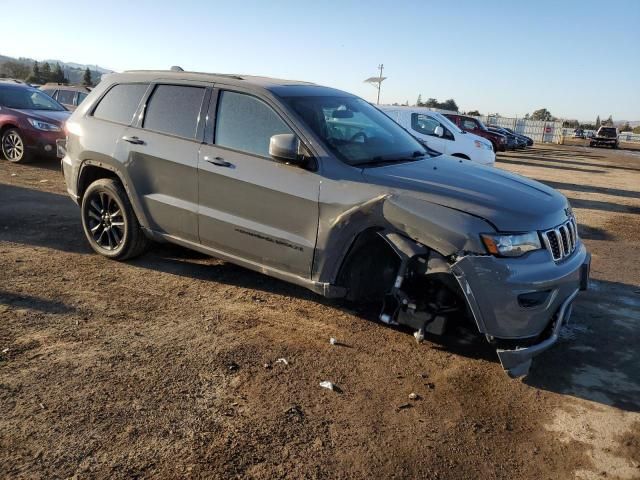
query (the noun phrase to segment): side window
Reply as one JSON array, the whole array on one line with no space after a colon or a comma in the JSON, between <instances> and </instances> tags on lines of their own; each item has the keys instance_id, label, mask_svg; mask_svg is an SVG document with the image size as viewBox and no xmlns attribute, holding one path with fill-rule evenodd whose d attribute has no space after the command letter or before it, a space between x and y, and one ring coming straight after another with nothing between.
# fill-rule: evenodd
<instances>
[{"instance_id":1,"label":"side window","mask_svg":"<svg viewBox=\"0 0 640 480\"><path fill-rule=\"evenodd\" d=\"M218 103L215 130L215 143L220 146L226 147L266 157L270 156L268 151L271 135L293 133L278 115L267 104L252 96L228 91L221 91Z\"/></svg>"},{"instance_id":2,"label":"side window","mask_svg":"<svg viewBox=\"0 0 640 480\"><path fill-rule=\"evenodd\" d=\"M427 115L412 113L411 119L412 129L417 132L426 135L435 136L435 127L441 126L439 122Z\"/></svg>"},{"instance_id":3,"label":"side window","mask_svg":"<svg viewBox=\"0 0 640 480\"><path fill-rule=\"evenodd\" d=\"M462 128L465 130L472 130L477 129L477 125L474 120L468 119L463 119L462 124Z\"/></svg>"},{"instance_id":4,"label":"side window","mask_svg":"<svg viewBox=\"0 0 640 480\"><path fill-rule=\"evenodd\" d=\"M51 97L55 99L56 97L56 90L52 89L41 89L42 92L45 93Z\"/></svg>"},{"instance_id":5,"label":"side window","mask_svg":"<svg viewBox=\"0 0 640 480\"><path fill-rule=\"evenodd\" d=\"M89 95L86 93L79 92L78 94L77 101L76 105L80 105L84 99Z\"/></svg>"},{"instance_id":6,"label":"side window","mask_svg":"<svg viewBox=\"0 0 640 480\"><path fill-rule=\"evenodd\" d=\"M135 112L149 84L120 84L111 88L105 96L101 100L93 112L93 117L127 125L132 121Z\"/></svg>"},{"instance_id":7,"label":"side window","mask_svg":"<svg viewBox=\"0 0 640 480\"><path fill-rule=\"evenodd\" d=\"M59 89L57 98L58 102L64 104L69 105L73 105L74 98L77 92L73 91L65 90L60 90Z\"/></svg>"},{"instance_id":8,"label":"side window","mask_svg":"<svg viewBox=\"0 0 640 480\"><path fill-rule=\"evenodd\" d=\"M205 87L180 86L176 85L158 85L154 90L147 104L144 121L143 128L191 139L195 138L199 116L205 92Z\"/></svg>"}]
</instances>

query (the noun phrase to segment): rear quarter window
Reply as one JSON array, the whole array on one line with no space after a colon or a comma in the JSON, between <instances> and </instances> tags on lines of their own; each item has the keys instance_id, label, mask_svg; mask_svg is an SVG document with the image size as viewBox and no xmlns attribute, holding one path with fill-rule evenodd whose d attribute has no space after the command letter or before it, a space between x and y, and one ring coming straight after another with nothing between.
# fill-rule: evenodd
<instances>
[{"instance_id":1,"label":"rear quarter window","mask_svg":"<svg viewBox=\"0 0 640 480\"><path fill-rule=\"evenodd\" d=\"M205 93L205 87L180 86L176 85L157 85L147 104L143 128L191 139L195 138L198 122L198 118Z\"/></svg>"},{"instance_id":2,"label":"rear quarter window","mask_svg":"<svg viewBox=\"0 0 640 480\"><path fill-rule=\"evenodd\" d=\"M148 84L120 84L111 88L100 101L92 114L96 118L110 121L127 125L131 123L134 114L144 94L148 87Z\"/></svg>"}]
</instances>

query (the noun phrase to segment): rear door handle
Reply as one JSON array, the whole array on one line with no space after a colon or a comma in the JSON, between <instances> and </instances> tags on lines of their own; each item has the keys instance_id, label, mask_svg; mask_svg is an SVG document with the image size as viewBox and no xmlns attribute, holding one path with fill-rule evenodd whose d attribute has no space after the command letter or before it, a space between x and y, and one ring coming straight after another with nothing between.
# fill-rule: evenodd
<instances>
[{"instance_id":1,"label":"rear door handle","mask_svg":"<svg viewBox=\"0 0 640 480\"><path fill-rule=\"evenodd\" d=\"M138 145L142 145L146 143L145 142L136 136L128 137L130 136L123 136L122 139L123 140L132 144Z\"/></svg>"},{"instance_id":2,"label":"rear door handle","mask_svg":"<svg viewBox=\"0 0 640 480\"><path fill-rule=\"evenodd\" d=\"M224 167L231 167L234 165L233 164L229 162L224 160L222 157L217 157L213 158L213 159L205 155L204 160L214 165Z\"/></svg>"}]
</instances>

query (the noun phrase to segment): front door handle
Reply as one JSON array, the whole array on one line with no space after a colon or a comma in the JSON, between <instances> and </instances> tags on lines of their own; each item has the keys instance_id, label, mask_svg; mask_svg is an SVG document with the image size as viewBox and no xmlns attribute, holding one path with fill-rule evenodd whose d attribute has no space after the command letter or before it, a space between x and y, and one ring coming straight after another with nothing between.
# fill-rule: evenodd
<instances>
[{"instance_id":1,"label":"front door handle","mask_svg":"<svg viewBox=\"0 0 640 480\"><path fill-rule=\"evenodd\" d=\"M128 137L130 136L123 136L122 139L123 140L132 144L139 145L143 145L145 142L136 136Z\"/></svg>"},{"instance_id":2,"label":"front door handle","mask_svg":"<svg viewBox=\"0 0 640 480\"><path fill-rule=\"evenodd\" d=\"M205 155L204 160L214 165L224 167L231 167L234 165L233 164L229 162L224 160L222 157L217 157L213 158L213 159Z\"/></svg>"}]
</instances>

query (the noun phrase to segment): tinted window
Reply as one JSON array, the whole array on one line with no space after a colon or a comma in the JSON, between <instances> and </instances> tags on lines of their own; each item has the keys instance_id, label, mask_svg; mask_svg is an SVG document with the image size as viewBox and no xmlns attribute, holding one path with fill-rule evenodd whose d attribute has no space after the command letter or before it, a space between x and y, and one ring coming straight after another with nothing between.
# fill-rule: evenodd
<instances>
[{"instance_id":1,"label":"tinted window","mask_svg":"<svg viewBox=\"0 0 640 480\"><path fill-rule=\"evenodd\" d=\"M57 98L58 102L63 103L61 104L73 105L73 101L76 93L75 91L61 90L59 90L58 93Z\"/></svg>"},{"instance_id":2,"label":"tinted window","mask_svg":"<svg viewBox=\"0 0 640 480\"><path fill-rule=\"evenodd\" d=\"M188 138L194 138L196 134L197 122L206 88L198 87L167 85L157 85L147 104L143 128Z\"/></svg>"},{"instance_id":3,"label":"tinted window","mask_svg":"<svg viewBox=\"0 0 640 480\"><path fill-rule=\"evenodd\" d=\"M88 95L89 94L85 93L80 92L79 94L78 92L77 105L81 105L79 104L82 103L82 102Z\"/></svg>"},{"instance_id":4,"label":"tinted window","mask_svg":"<svg viewBox=\"0 0 640 480\"><path fill-rule=\"evenodd\" d=\"M435 127L441 126L439 122L427 115L413 113L411 118L412 124L412 129L422 134L435 136Z\"/></svg>"},{"instance_id":5,"label":"tinted window","mask_svg":"<svg viewBox=\"0 0 640 480\"><path fill-rule=\"evenodd\" d=\"M41 91L45 93L50 96L50 97L55 98L56 90L54 89L41 89Z\"/></svg>"},{"instance_id":6,"label":"tinted window","mask_svg":"<svg viewBox=\"0 0 640 480\"><path fill-rule=\"evenodd\" d=\"M94 117L119 123L126 124L130 123L137 108L148 86L145 84L120 84L110 89L97 106L93 113Z\"/></svg>"},{"instance_id":7,"label":"tinted window","mask_svg":"<svg viewBox=\"0 0 640 480\"><path fill-rule=\"evenodd\" d=\"M215 133L215 144L254 154L268 157L270 139L271 135L293 133L279 116L265 103L252 96L226 91L222 91L219 99Z\"/></svg>"}]
</instances>

